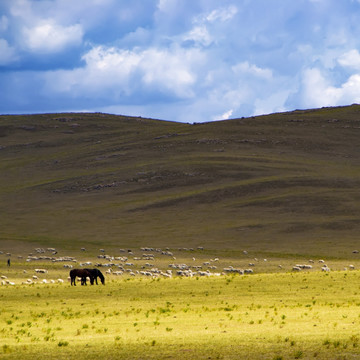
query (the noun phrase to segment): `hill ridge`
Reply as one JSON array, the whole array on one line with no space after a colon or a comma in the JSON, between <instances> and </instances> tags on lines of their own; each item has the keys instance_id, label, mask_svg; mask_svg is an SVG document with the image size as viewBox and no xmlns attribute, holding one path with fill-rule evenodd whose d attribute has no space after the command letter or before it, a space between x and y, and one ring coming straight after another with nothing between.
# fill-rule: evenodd
<instances>
[{"instance_id":1,"label":"hill ridge","mask_svg":"<svg viewBox=\"0 0 360 360\"><path fill-rule=\"evenodd\" d=\"M98 242L112 246L140 246L148 244L172 246L203 244L207 246L240 249L246 247L293 253L325 250L334 255L357 243L360 224L359 217L360 150L358 144L360 125L360 105L304 110L212 122L192 124L101 113L76 113L9 115L0 115L0 212L4 214L0 235L0 240L31 239L40 243L50 240L69 247ZM239 234L238 228L246 229Z\"/></svg>"}]
</instances>

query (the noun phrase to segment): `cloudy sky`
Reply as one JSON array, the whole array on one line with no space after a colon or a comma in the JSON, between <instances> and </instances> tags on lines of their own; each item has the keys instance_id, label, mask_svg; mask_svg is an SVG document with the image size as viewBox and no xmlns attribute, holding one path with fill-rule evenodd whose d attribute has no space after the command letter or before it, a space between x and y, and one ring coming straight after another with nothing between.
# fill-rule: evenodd
<instances>
[{"instance_id":1,"label":"cloudy sky","mask_svg":"<svg viewBox=\"0 0 360 360\"><path fill-rule=\"evenodd\" d=\"M0 0L0 114L84 111L93 111L149 117L187 122L201 122L306 108L360 103L360 0L75 0Z\"/></svg>"}]
</instances>

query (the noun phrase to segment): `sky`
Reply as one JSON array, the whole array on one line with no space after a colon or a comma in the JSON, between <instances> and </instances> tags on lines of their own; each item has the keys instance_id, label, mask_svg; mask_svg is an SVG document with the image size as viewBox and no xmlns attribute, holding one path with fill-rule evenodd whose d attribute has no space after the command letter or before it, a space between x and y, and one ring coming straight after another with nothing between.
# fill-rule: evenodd
<instances>
[{"instance_id":1,"label":"sky","mask_svg":"<svg viewBox=\"0 0 360 360\"><path fill-rule=\"evenodd\" d=\"M71 112L99 112L146 117L190 123L220 120L293 110L360 103L360 0L39 0L0 0L0 114Z\"/></svg>"}]
</instances>

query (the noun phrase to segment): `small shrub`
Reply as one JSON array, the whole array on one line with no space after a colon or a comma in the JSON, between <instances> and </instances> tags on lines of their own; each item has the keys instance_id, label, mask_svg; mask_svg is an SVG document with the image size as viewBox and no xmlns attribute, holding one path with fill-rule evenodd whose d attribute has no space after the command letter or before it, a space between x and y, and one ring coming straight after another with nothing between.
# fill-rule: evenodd
<instances>
[{"instance_id":1,"label":"small shrub","mask_svg":"<svg viewBox=\"0 0 360 360\"><path fill-rule=\"evenodd\" d=\"M64 346L64 347L69 345L70 344L66 341L59 341L58 346L60 347Z\"/></svg>"},{"instance_id":2,"label":"small shrub","mask_svg":"<svg viewBox=\"0 0 360 360\"><path fill-rule=\"evenodd\" d=\"M2 346L3 353L10 353L11 351L11 349L9 345L5 344Z\"/></svg>"},{"instance_id":3,"label":"small shrub","mask_svg":"<svg viewBox=\"0 0 360 360\"><path fill-rule=\"evenodd\" d=\"M331 342L330 341L329 339L326 339L323 343L324 346L329 346Z\"/></svg>"}]
</instances>

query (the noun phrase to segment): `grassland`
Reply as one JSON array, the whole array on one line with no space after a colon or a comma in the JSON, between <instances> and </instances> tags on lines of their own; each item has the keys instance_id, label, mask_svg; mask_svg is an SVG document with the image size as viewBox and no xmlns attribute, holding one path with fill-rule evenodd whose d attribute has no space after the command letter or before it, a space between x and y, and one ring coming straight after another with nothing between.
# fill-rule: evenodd
<instances>
[{"instance_id":1,"label":"grassland","mask_svg":"<svg viewBox=\"0 0 360 360\"><path fill-rule=\"evenodd\" d=\"M22 116L0 116L0 252L0 273L17 285L0 286L0 358L11 359L87 358L176 359L297 359L358 359L360 355L359 310L360 302L359 271L343 271L350 266L360 269L359 242L360 220L360 146L360 105L300 111L202 124L188 124L104 114L45 114ZM171 262L201 265L218 257L216 273L229 266L245 268L253 263L254 275L160 279L107 275L107 286L72 287L67 283L22 285L38 266L49 269L48 279L66 278L68 273L59 262L25 262L27 254L39 247L55 247L60 255L75 256L79 261L94 261L101 247L114 256L120 256L119 248L134 250L133 257L140 256L143 245L170 250L176 259L156 255L155 266L165 270ZM294 274L291 270L295 264L309 263L309 259L315 260L314 269ZM324 259L332 271L323 273L318 259ZM145 261L135 261L134 270L139 272ZM12 261L11 268L5 265L9 255ZM195 252L179 250L193 247Z\"/></svg>"},{"instance_id":2,"label":"grassland","mask_svg":"<svg viewBox=\"0 0 360 360\"><path fill-rule=\"evenodd\" d=\"M116 277L108 275L106 285L70 287L69 283L4 286L0 287L0 358L6 359L210 359L358 359L360 355L360 299L359 272L334 271L330 273L315 272L262 274L241 276L237 275L207 278L199 277L189 278L155 279ZM0 269L19 280L21 266L17 264L11 269ZM65 276L64 270L54 267L43 277Z\"/></svg>"},{"instance_id":3,"label":"grassland","mask_svg":"<svg viewBox=\"0 0 360 360\"><path fill-rule=\"evenodd\" d=\"M98 114L50 114L0 117L0 209L2 216L0 239L6 241L45 246L61 246L75 249L100 242L113 247L137 247L149 245L160 247L196 246L201 245L215 249L262 249L269 252L293 253L346 256L348 250L357 246L359 229L359 185L360 181L359 158L360 107L355 105L349 107L296 112L202 124L182 124L163 121Z\"/></svg>"}]
</instances>

